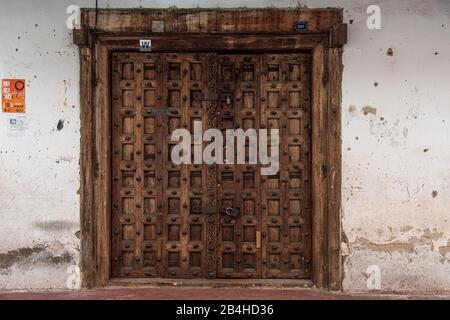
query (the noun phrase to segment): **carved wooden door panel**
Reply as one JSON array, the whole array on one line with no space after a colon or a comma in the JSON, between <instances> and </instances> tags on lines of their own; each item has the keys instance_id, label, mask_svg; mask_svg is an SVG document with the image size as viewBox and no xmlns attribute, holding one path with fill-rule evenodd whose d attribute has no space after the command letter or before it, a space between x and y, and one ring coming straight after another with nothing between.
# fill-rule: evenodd
<instances>
[{"instance_id":1,"label":"carved wooden door panel","mask_svg":"<svg viewBox=\"0 0 450 320\"><path fill-rule=\"evenodd\" d=\"M259 165L255 164L248 164L249 142L247 138L245 152L246 164L229 164L218 165L218 203L222 212L227 208L233 208L239 211L239 215L236 219L225 214L221 214L220 219L218 237L218 277L235 278L261 278L261 240L260 187ZM225 55L219 57L219 108L218 127L224 131L224 139L226 129L258 129L260 125L260 104L258 100L260 93L259 81L260 65L260 56L254 55ZM237 145L234 149L234 163L237 161Z\"/></svg>"},{"instance_id":2,"label":"carved wooden door panel","mask_svg":"<svg viewBox=\"0 0 450 320\"><path fill-rule=\"evenodd\" d=\"M215 172L200 164L173 164L170 155L176 142L171 142L171 134L175 129L184 128L193 131L193 121L201 121L204 128L214 125L208 116L215 104L204 99L216 89L214 80L215 54L160 54L114 53L112 65L113 77L112 90L113 94L112 105L113 122L112 135L112 217L111 221L112 239L112 277L135 277L205 278L208 270L215 266L214 256L207 258L208 253L214 254L214 250L207 250L208 241L206 232L210 212L216 214L215 195ZM214 216L209 219L211 225L215 225Z\"/></svg>"},{"instance_id":3,"label":"carved wooden door panel","mask_svg":"<svg viewBox=\"0 0 450 320\"><path fill-rule=\"evenodd\" d=\"M265 176L260 175L261 165L218 165L219 190L218 201L222 209L228 207L234 207L241 213L236 219L222 214L220 218L218 246L218 276L230 278L310 278L312 249L311 234L311 184L310 180L311 160L310 152L311 144L310 132L311 124L310 99L310 56L307 54L269 55L219 55L219 68L220 116L217 125L224 130L232 128L255 129L279 129L280 138L280 167L277 175Z\"/></svg>"},{"instance_id":4,"label":"carved wooden door panel","mask_svg":"<svg viewBox=\"0 0 450 320\"><path fill-rule=\"evenodd\" d=\"M132 278L310 278L311 261L310 96L310 56L305 54L261 55L219 55L212 53L191 54L185 53L164 54L114 53L112 57L112 115L111 274L113 278L127 277ZM249 145L245 149L247 164L226 164L208 165L197 163L176 165L171 160L171 153L177 142L171 140L172 131L182 128L194 133L194 121L200 121L204 130L209 128L228 129L280 129L280 166L278 174L271 176L262 176L260 163L248 164ZM237 218L224 214L227 207L238 211Z\"/></svg>"},{"instance_id":5,"label":"carved wooden door panel","mask_svg":"<svg viewBox=\"0 0 450 320\"><path fill-rule=\"evenodd\" d=\"M263 259L263 278L311 278L312 245L311 236L311 211L312 206L310 173L311 169L311 136L310 79L310 54L293 54L291 55L262 55L261 92L261 124L269 129L279 129L280 139L280 166L278 175L262 177L260 189L261 195L261 208L263 235L262 261Z\"/></svg>"}]
</instances>

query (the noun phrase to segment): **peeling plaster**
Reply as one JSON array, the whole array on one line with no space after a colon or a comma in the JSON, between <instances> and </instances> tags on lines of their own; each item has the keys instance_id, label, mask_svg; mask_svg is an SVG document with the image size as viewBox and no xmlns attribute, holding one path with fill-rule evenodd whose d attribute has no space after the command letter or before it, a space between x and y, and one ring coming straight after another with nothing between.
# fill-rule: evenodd
<instances>
[{"instance_id":1,"label":"peeling plaster","mask_svg":"<svg viewBox=\"0 0 450 320\"><path fill-rule=\"evenodd\" d=\"M377 109L373 107L369 106L364 106L366 107L362 108L362 111L364 115L370 115L368 114L376 115L377 113Z\"/></svg>"},{"instance_id":2,"label":"peeling plaster","mask_svg":"<svg viewBox=\"0 0 450 320\"><path fill-rule=\"evenodd\" d=\"M398 293L429 293L435 285L440 282L435 279L440 279L445 285L450 282L447 271L450 271L450 239L445 239L443 233L435 229L417 230L410 226L401 227L402 236L385 243L376 243L363 238L357 238L355 242L348 244L349 250L345 255L344 266L346 274L344 286L347 290L351 287L354 292L367 292L366 282L365 270L373 265L380 268L383 277L381 292ZM434 291L436 293L450 293L449 289L446 285ZM425 270L435 270L436 275L430 273L424 274ZM398 266L399 270L392 268L392 264ZM424 276L428 280L421 279L420 275Z\"/></svg>"},{"instance_id":3,"label":"peeling plaster","mask_svg":"<svg viewBox=\"0 0 450 320\"><path fill-rule=\"evenodd\" d=\"M54 220L52 221L37 221L33 223L33 227L51 232L55 232L67 230L71 230L79 226L75 223L71 221L58 220Z\"/></svg>"},{"instance_id":4,"label":"peeling plaster","mask_svg":"<svg viewBox=\"0 0 450 320\"><path fill-rule=\"evenodd\" d=\"M428 293L439 294L447 294L450 292L448 288L450 269L450 265L447 259L442 259L442 254L431 250L430 245L423 244L415 246L412 252L408 247L408 250L396 251L397 247L390 248L382 247L381 250L373 250L381 247L368 245L359 242L351 245L351 252L350 256L346 258L344 266L346 276L343 283L344 291L361 292L372 292L367 285L367 277L366 270L371 266L379 267L381 288L377 292L406 294L409 293L422 294Z\"/></svg>"},{"instance_id":5,"label":"peeling plaster","mask_svg":"<svg viewBox=\"0 0 450 320\"><path fill-rule=\"evenodd\" d=\"M438 244L442 242L443 237L443 233L435 230L432 231L428 229L423 231L421 236L419 237L416 236L408 237L406 241L403 240L406 234L411 234L412 227L400 228L407 231L401 231L405 234L400 238L395 239L387 243L375 243L368 240L364 238L358 238L355 242L363 244L371 250L375 251L390 252L408 252L412 253L417 246L426 245L430 245L430 248L434 251L439 250L440 246Z\"/></svg>"},{"instance_id":6,"label":"peeling plaster","mask_svg":"<svg viewBox=\"0 0 450 320\"><path fill-rule=\"evenodd\" d=\"M28 247L20 248L6 252L7 253L0 253L0 273L4 274L9 272L10 268L13 266L24 267L28 267L35 264L51 264L49 265L67 264L71 263L73 259L69 252L65 250L58 255L51 251L49 245L36 245L33 247Z\"/></svg>"}]
</instances>

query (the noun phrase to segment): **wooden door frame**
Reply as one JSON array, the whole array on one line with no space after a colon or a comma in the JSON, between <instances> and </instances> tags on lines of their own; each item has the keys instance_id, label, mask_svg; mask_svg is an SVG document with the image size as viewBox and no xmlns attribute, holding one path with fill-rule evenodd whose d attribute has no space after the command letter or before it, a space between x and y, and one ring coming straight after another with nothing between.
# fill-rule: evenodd
<instances>
[{"instance_id":1,"label":"wooden door frame","mask_svg":"<svg viewBox=\"0 0 450 320\"><path fill-rule=\"evenodd\" d=\"M83 287L89 288L110 285L110 274L110 160L111 156L110 137L111 128L110 99L111 90L110 79L110 57L112 51L139 51L139 39L152 39L152 52L225 52L242 51L255 53L309 51L312 55L312 176L313 207L312 218L313 270L312 285L318 288L332 290L341 290L342 271L340 245L341 241L341 121L342 49L347 39L347 25L343 24L342 9L312 9L295 8L291 9L103 9L81 9L81 28L73 31L74 43L80 47L80 65L81 153L80 168L81 178L81 250L80 263ZM294 32L294 24L299 21L308 21L308 32ZM277 282L271 280L263 283L270 285ZM201 283L208 285L211 280L205 280Z\"/></svg>"}]
</instances>

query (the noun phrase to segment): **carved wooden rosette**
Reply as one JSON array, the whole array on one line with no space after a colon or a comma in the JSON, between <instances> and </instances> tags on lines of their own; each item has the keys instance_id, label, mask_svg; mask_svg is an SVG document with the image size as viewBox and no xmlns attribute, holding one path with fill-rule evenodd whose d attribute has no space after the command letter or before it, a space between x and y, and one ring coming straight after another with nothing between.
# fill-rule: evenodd
<instances>
[{"instance_id":1,"label":"carved wooden rosette","mask_svg":"<svg viewBox=\"0 0 450 320\"><path fill-rule=\"evenodd\" d=\"M211 209L208 210L207 227L207 274L208 278L216 278L216 264L217 266L216 255L217 229L218 222L217 197L216 191L217 175L216 165L213 164L208 166L206 173L207 199L206 206ZM217 112L218 104L217 97L218 63L217 56L214 52L205 54L207 70L207 84L206 88L207 97L206 101L207 117L207 128L217 128Z\"/></svg>"}]
</instances>

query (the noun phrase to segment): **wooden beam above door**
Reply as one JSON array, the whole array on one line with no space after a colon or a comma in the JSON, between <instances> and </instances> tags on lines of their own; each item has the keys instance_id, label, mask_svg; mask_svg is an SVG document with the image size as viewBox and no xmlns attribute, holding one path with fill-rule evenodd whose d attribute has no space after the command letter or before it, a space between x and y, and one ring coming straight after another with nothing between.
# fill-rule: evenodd
<instances>
[{"instance_id":1,"label":"wooden beam above door","mask_svg":"<svg viewBox=\"0 0 450 320\"><path fill-rule=\"evenodd\" d=\"M176 32L209 33L234 33L239 32L276 33L293 32L295 24L300 21L307 22L308 28L306 33L327 33L332 26L342 21L343 10L338 8L316 9L294 8L264 8L258 9L246 8L224 9L183 9L171 8L169 9L82 9L81 23L84 27L107 32L159 32L172 33Z\"/></svg>"}]
</instances>

